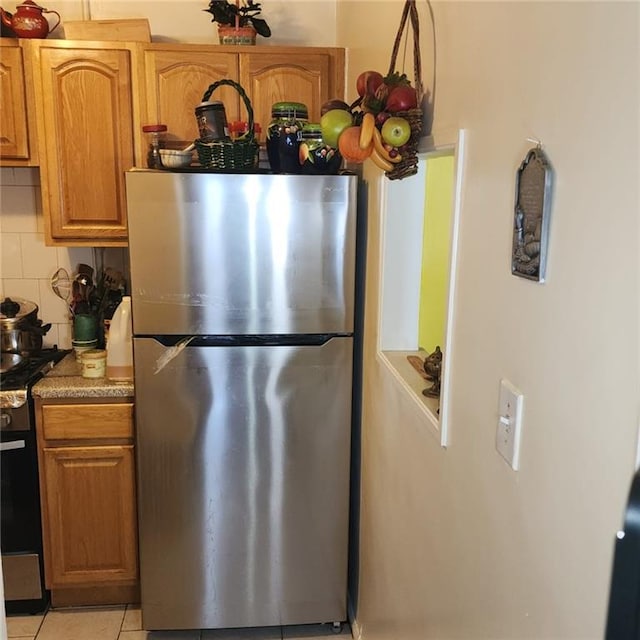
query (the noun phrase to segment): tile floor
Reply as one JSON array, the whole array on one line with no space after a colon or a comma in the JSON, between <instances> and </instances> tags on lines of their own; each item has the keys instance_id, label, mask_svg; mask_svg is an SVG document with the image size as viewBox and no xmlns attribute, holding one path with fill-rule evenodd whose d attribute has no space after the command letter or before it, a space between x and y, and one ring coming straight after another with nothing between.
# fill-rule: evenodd
<instances>
[{"instance_id":1,"label":"tile floor","mask_svg":"<svg viewBox=\"0 0 640 640\"><path fill-rule=\"evenodd\" d=\"M312 638L319 640L327 640L337 638L328 625L313 625L221 630L148 632L141 629L141 614L138 606L93 607L50 610L46 614L7 617L8 639L13 640L284 640L301 640ZM340 637L352 637L348 625L345 624Z\"/></svg>"}]
</instances>

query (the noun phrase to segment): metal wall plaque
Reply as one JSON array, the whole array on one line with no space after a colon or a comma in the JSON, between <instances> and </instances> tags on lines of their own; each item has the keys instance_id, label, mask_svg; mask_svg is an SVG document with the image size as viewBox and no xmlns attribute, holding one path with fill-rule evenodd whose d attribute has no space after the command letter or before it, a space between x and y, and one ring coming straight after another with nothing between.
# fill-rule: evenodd
<instances>
[{"instance_id":1,"label":"metal wall plaque","mask_svg":"<svg viewBox=\"0 0 640 640\"><path fill-rule=\"evenodd\" d=\"M546 266L553 176L552 167L539 145L528 152L517 172L514 217L512 260L512 274L539 282L544 282Z\"/></svg>"}]
</instances>

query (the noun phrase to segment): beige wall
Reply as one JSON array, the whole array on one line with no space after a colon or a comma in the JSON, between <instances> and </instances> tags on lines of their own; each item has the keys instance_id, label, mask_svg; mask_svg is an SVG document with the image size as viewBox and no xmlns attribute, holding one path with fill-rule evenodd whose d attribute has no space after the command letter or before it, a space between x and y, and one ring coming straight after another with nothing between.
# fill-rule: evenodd
<instances>
[{"instance_id":1,"label":"beige wall","mask_svg":"<svg viewBox=\"0 0 640 640\"><path fill-rule=\"evenodd\" d=\"M365 640L583 639L602 638L615 533L621 525L628 487L634 467L638 419L638 219L639 7L638 3L435 2L438 46L438 71L434 131L463 127L468 131L468 154L461 215L460 260L454 341L450 448L442 450L422 419L375 358L379 271L378 171L367 168L370 210L365 349L360 597L357 618ZM540 285L509 275L515 172L531 145L526 137L540 138L556 172L547 284ZM349 48L348 90L354 95L355 77L366 68L385 70L403 2L338 0L338 44ZM513 472L494 450L499 378L507 377L524 392L525 408L520 472ZM419 1L426 82L431 86L431 42L426 2Z\"/></svg>"},{"instance_id":2,"label":"beige wall","mask_svg":"<svg viewBox=\"0 0 640 640\"><path fill-rule=\"evenodd\" d=\"M202 11L208 7L208 0L59 0L49 7L56 10L62 15L62 26L53 36L63 37L64 20L101 19L107 20L119 18L146 17L149 21L153 40L199 43L217 43L217 25L211 23L211 15ZM262 15L267 21L272 31L272 37L267 39L258 37L258 44L267 45L291 44L296 45L334 46L336 34L336 0L267 0L262 3ZM5 8L12 11L12 1ZM13 0L17 5L20 1Z\"/></svg>"}]
</instances>

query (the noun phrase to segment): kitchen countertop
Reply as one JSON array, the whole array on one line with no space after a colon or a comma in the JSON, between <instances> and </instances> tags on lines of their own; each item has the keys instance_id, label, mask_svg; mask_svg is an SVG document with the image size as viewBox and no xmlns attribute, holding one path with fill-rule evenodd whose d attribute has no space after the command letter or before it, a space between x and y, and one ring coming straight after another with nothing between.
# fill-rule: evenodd
<instances>
[{"instance_id":1,"label":"kitchen countertop","mask_svg":"<svg viewBox=\"0 0 640 640\"><path fill-rule=\"evenodd\" d=\"M134 395L134 382L114 382L104 378L82 378L81 373L81 365L75 360L75 356L73 352L68 355L46 374L44 378L35 384L32 390L33 396L46 399L67 398L118 397L130 397Z\"/></svg>"}]
</instances>

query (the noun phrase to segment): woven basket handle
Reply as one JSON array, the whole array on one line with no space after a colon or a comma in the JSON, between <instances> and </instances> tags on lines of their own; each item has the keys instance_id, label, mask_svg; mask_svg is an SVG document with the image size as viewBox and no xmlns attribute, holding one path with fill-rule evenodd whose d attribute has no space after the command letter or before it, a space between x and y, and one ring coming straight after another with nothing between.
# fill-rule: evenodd
<instances>
[{"instance_id":1,"label":"woven basket handle","mask_svg":"<svg viewBox=\"0 0 640 640\"><path fill-rule=\"evenodd\" d=\"M222 79L210 85L203 95L202 102L207 102L213 93L218 87L226 85L231 86L236 89L244 103L248 114L248 132L241 138L247 140L251 140L255 138L254 127L254 113L249 99L241 85L230 79Z\"/></svg>"},{"instance_id":2,"label":"woven basket handle","mask_svg":"<svg viewBox=\"0 0 640 640\"><path fill-rule=\"evenodd\" d=\"M400 45L405 28L409 17L413 34L414 61L414 83L418 98L418 105L423 97L422 71L420 49L420 44L419 21L415 0L405 0L405 4L403 10L400 23L393 46L389 69L389 74L393 73L396 69L396 63Z\"/></svg>"}]
</instances>

